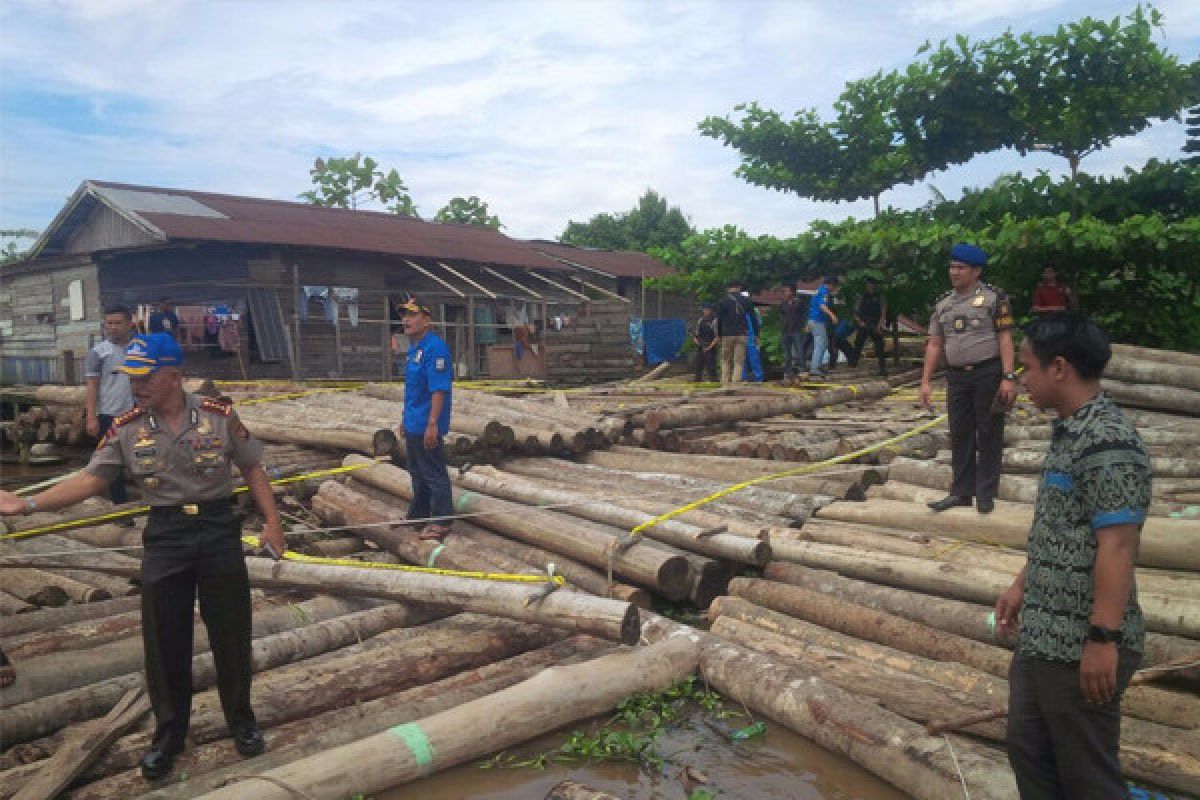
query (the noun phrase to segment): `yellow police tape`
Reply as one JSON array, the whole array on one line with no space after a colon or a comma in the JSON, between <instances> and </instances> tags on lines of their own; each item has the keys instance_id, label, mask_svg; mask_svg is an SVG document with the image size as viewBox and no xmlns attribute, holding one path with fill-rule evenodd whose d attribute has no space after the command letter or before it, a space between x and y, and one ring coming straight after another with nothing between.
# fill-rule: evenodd
<instances>
[{"instance_id":1,"label":"yellow police tape","mask_svg":"<svg viewBox=\"0 0 1200 800\"><path fill-rule=\"evenodd\" d=\"M140 506L101 514L79 519L66 521L24 530L0 534L0 540L12 540L83 527L87 527L105 522L144 514L150 512L150 506ZM375 464L380 459L375 459L369 463L335 467L272 480L269 482L273 486L278 486L355 471ZM233 489L234 495L248 491L248 487L240 486Z\"/></svg>"},{"instance_id":2,"label":"yellow police tape","mask_svg":"<svg viewBox=\"0 0 1200 800\"><path fill-rule=\"evenodd\" d=\"M376 563L345 559L312 556L287 550L283 555L284 560L317 565L391 570L396 571L483 580L495 582L553 584L557 586L565 585L565 579L561 576L546 574L511 574L458 570L395 564ZM260 537L252 535L242 535L242 541L254 547L262 547Z\"/></svg>"},{"instance_id":3,"label":"yellow police tape","mask_svg":"<svg viewBox=\"0 0 1200 800\"><path fill-rule=\"evenodd\" d=\"M325 387L306 390L238 401L235 405L242 406L247 406L281 401L300 398L317 394L338 392L355 391L362 385L351 387Z\"/></svg>"},{"instance_id":4,"label":"yellow police tape","mask_svg":"<svg viewBox=\"0 0 1200 800\"><path fill-rule=\"evenodd\" d=\"M818 472L827 467L847 462L859 457L882 450L925 432L941 424L948 418L948 414L943 414L905 432L852 452L802 466L731 485L717 492L660 515L631 529L631 534L636 537L651 527L746 488L779 479Z\"/></svg>"}]
</instances>

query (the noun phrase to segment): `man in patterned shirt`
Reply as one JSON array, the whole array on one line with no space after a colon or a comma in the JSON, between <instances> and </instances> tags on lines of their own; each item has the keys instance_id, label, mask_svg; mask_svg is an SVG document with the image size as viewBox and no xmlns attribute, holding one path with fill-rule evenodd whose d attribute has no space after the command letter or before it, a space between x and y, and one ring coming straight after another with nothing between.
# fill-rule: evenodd
<instances>
[{"instance_id":1,"label":"man in patterned shirt","mask_svg":"<svg viewBox=\"0 0 1200 800\"><path fill-rule=\"evenodd\" d=\"M1112 352L1106 335L1093 321L1075 312L1052 312L1029 324L1019 355L1024 368L1021 378L1035 404L1058 413L1043 471L1029 537L1027 566L995 606L998 629L1005 634L1019 621L1019 637L1011 667L1007 746L1022 800L1069 798L1100 800L1130 797L1118 763L1121 695L1140 662L1144 644L1144 623L1136 595L1134 563L1151 495L1151 465L1137 431L1100 387L1100 379Z\"/></svg>"}]
</instances>

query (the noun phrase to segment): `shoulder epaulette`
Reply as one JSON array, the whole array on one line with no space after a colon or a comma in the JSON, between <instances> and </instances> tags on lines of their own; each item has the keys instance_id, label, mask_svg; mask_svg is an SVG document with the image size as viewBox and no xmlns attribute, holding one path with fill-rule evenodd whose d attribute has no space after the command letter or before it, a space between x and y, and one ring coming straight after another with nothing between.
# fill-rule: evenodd
<instances>
[{"instance_id":1,"label":"shoulder epaulette","mask_svg":"<svg viewBox=\"0 0 1200 800\"><path fill-rule=\"evenodd\" d=\"M146 410L140 407L135 407L115 417L109 430L115 430L137 419L146 414Z\"/></svg>"},{"instance_id":2,"label":"shoulder epaulette","mask_svg":"<svg viewBox=\"0 0 1200 800\"><path fill-rule=\"evenodd\" d=\"M228 416L232 413L233 407L232 400L226 397L221 397L217 398L205 398L201 404L201 409L213 413Z\"/></svg>"},{"instance_id":3,"label":"shoulder epaulette","mask_svg":"<svg viewBox=\"0 0 1200 800\"><path fill-rule=\"evenodd\" d=\"M950 289L938 297L934 304L939 303L951 296L955 291L954 289Z\"/></svg>"},{"instance_id":4,"label":"shoulder epaulette","mask_svg":"<svg viewBox=\"0 0 1200 800\"><path fill-rule=\"evenodd\" d=\"M1000 287L981 281L980 284L983 288L988 289L995 293L999 295L1005 294L1005 291Z\"/></svg>"}]
</instances>

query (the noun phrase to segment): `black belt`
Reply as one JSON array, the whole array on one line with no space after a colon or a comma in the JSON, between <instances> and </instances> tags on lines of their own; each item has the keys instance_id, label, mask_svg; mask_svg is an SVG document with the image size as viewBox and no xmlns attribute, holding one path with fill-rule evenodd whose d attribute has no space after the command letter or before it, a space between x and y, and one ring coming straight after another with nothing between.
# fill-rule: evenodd
<instances>
[{"instance_id":1,"label":"black belt","mask_svg":"<svg viewBox=\"0 0 1200 800\"><path fill-rule=\"evenodd\" d=\"M151 515L181 514L187 516L196 516L202 514L210 514L230 510L233 502L231 498L218 498L218 499L175 505L160 505L152 506L150 510Z\"/></svg>"},{"instance_id":2,"label":"black belt","mask_svg":"<svg viewBox=\"0 0 1200 800\"><path fill-rule=\"evenodd\" d=\"M969 372L998 363L1002 360L997 356L973 364L958 366L949 365L947 370L959 372Z\"/></svg>"}]
</instances>

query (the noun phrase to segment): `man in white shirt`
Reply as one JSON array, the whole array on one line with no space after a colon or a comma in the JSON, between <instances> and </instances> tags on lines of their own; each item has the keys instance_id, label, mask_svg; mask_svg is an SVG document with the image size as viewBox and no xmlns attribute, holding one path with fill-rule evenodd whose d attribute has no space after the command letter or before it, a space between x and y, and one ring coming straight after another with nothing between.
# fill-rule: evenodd
<instances>
[{"instance_id":1,"label":"man in white shirt","mask_svg":"<svg viewBox=\"0 0 1200 800\"><path fill-rule=\"evenodd\" d=\"M103 325L106 337L89 351L85 360L86 408L86 430L89 436L100 438L107 433L114 419L135 406L127 374L120 370L133 333L132 314L126 306L116 305L105 309ZM126 503L127 495L123 478L119 477L110 484L109 496L114 504Z\"/></svg>"}]
</instances>

